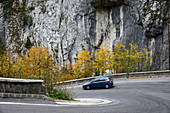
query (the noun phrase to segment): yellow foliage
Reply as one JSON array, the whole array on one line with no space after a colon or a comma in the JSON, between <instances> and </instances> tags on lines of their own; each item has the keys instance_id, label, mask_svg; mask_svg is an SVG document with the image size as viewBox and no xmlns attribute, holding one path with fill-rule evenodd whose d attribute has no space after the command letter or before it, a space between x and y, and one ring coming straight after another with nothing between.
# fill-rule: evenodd
<instances>
[{"instance_id":1,"label":"yellow foliage","mask_svg":"<svg viewBox=\"0 0 170 113\"><path fill-rule=\"evenodd\" d=\"M65 64L63 67L59 61L58 65L55 60L53 58L53 52L48 50L47 48L37 47L33 47L29 50L28 50L26 55L18 55L17 58L13 57L12 53L9 51L0 56L1 57L0 62L0 76L6 77L25 78L42 79L46 82L45 83L46 86L51 88L53 83L68 80L79 78L89 77L93 75L95 73L96 75L103 74L104 74L106 70L110 70L110 72L118 73L127 72L128 68L128 63L129 65L129 72L136 71L147 70L150 66L150 62L152 58L150 56L151 53L145 48L139 51L139 47L133 43L129 44L130 48L131 49L127 49L122 43L118 42L117 43L115 48L114 46L114 50L112 53L108 48L104 48L104 45L99 47L100 48L96 51L91 53L85 50L84 50L78 55L77 62L72 65L71 61L70 60L70 64Z\"/></svg>"},{"instance_id":2,"label":"yellow foliage","mask_svg":"<svg viewBox=\"0 0 170 113\"><path fill-rule=\"evenodd\" d=\"M74 73L77 78L82 78L91 76L93 68L92 69L93 64L92 66L93 63L92 60L93 56L89 54L91 53L89 52L88 52L85 50L83 50L81 54L78 55L78 61L73 65L73 69Z\"/></svg>"},{"instance_id":3,"label":"yellow foliage","mask_svg":"<svg viewBox=\"0 0 170 113\"><path fill-rule=\"evenodd\" d=\"M14 70L15 72L14 67L14 59L15 59L11 53L11 51L7 52L4 52L3 56L1 57L0 64L1 68L0 69L0 75L6 77L13 77L14 75Z\"/></svg>"},{"instance_id":4,"label":"yellow foliage","mask_svg":"<svg viewBox=\"0 0 170 113\"><path fill-rule=\"evenodd\" d=\"M130 48L129 46L130 49L128 49L122 44L124 43L117 42L113 52L110 51L109 48L104 48L104 45L100 46L98 50L92 54L95 56L90 55L90 53L84 50L83 50L81 54L78 55L78 61L74 64L74 68L73 68L75 76L78 78L82 77L86 77L87 73L88 74L93 74L94 71L97 75L102 74L102 75L104 74L106 70L110 70L110 72L119 73L125 72L140 71L145 69L146 71L150 66L150 60L152 59L150 56L150 52L147 52L145 47L140 51L138 46L132 43L129 44ZM129 70L128 68L129 65ZM91 75L87 75L89 76Z\"/></svg>"},{"instance_id":5,"label":"yellow foliage","mask_svg":"<svg viewBox=\"0 0 170 113\"><path fill-rule=\"evenodd\" d=\"M100 46L98 51L93 53L95 54L95 55L94 70L99 71L99 72L96 72L100 74L100 72L103 74L104 74L105 70L109 69L108 60L109 62L110 53L109 55L110 51L109 48L104 48L104 46Z\"/></svg>"},{"instance_id":6,"label":"yellow foliage","mask_svg":"<svg viewBox=\"0 0 170 113\"><path fill-rule=\"evenodd\" d=\"M49 52L47 48L37 47L33 47L27 52L27 56L23 56L23 59L20 61L23 62L23 65L27 66L23 69L27 70L27 72L23 74L26 76L35 77L39 78L43 77L43 79L45 75L50 74L52 70L56 67L55 62L55 61L52 57L51 52Z\"/></svg>"}]
</instances>

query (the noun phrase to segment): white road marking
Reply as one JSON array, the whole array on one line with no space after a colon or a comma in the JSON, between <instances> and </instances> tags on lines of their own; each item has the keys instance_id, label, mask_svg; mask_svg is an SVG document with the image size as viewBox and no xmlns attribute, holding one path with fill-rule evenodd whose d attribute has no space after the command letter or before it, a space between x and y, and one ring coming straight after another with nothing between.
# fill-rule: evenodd
<instances>
[{"instance_id":1,"label":"white road marking","mask_svg":"<svg viewBox=\"0 0 170 113\"><path fill-rule=\"evenodd\" d=\"M0 105L20 105L33 106L48 106L53 107L60 106L62 105L52 104L39 104L29 103L25 103L11 102L0 102Z\"/></svg>"},{"instance_id":2,"label":"white road marking","mask_svg":"<svg viewBox=\"0 0 170 113\"><path fill-rule=\"evenodd\" d=\"M64 105L83 105L87 106L94 105L105 105L113 103L116 104L114 103L118 103L118 101L116 100L113 101L112 99L112 101L110 100L103 99L91 98L78 98L74 99L78 101L70 101L60 102L56 102L57 104Z\"/></svg>"},{"instance_id":3,"label":"white road marking","mask_svg":"<svg viewBox=\"0 0 170 113\"><path fill-rule=\"evenodd\" d=\"M111 104L114 105L119 103L119 101L115 100L107 100L103 99L89 98L79 98L76 100L80 100L78 102L72 101L70 101L66 102L68 101L60 102L54 102L57 104L42 104L28 103L12 102L0 102L0 105L17 105L32 106L42 106L51 107L55 107L60 106L60 107L64 106L62 107L71 106L78 106L76 105L81 106L79 105L84 106L93 106L91 105L95 106L93 105L98 106Z\"/></svg>"}]
</instances>

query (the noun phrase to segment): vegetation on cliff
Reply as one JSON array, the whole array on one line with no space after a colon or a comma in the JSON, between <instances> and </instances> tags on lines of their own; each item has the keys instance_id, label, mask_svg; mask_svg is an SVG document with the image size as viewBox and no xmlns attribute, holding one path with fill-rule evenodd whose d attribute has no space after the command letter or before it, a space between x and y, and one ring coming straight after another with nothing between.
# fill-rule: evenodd
<instances>
[{"instance_id":1,"label":"vegetation on cliff","mask_svg":"<svg viewBox=\"0 0 170 113\"><path fill-rule=\"evenodd\" d=\"M5 0L1 2L4 4L2 4L3 10L3 17L4 23L6 27L6 34L7 34L9 38L8 39L8 45L10 45L14 43L15 43L15 47L11 48L12 49L17 53L19 53L21 52L23 48L20 47L23 45L23 40L19 37L21 36L21 32L24 32L25 27L27 26L31 26L33 22L31 17L28 12L32 9L31 8L27 8L26 5L26 0L22 0L22 2L18 0Z\"/></svg>"}]
</instances>

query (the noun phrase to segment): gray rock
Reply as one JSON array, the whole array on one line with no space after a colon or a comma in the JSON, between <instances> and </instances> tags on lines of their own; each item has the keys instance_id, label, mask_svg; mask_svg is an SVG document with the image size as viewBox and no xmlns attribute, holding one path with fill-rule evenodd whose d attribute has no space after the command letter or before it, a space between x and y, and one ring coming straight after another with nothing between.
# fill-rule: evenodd
<instances>
[{"instance_id":1,"label":"gray rock","mask_svg":"<svg viewBox=\"0 0 170 113\"><path fill-rule=\"evenodd\" d=\"M10 46L11 48L20 47L24 52L24 44L28 36L32 38L29 39L36 45L46 47L55 51L56 59L64 64L69 62L70 59L74 63L77 56L82 50L94 51L99 45L104 44L112 50L118 40L128 46L132 41L140 47L140 49L146 46L148 50L152 51L152 70L158 70L169 69L169 59L168 26L166 17L167 15L169 4L167 0L163 0L159 1L155 0L77 0L58 0L58 2L55 0L50 0L42 2L39 2L39 0L29 0L26 7L34 6L36 8L28 14L32 16L33 24L32 26L27 26L20 31L22 43L21 45L17 45L14 41ZM5 40L8 45L9 41L12 37L6 32ZM45 12L42 12L42 6L44 6L46 10Z\"/></svg>"}]
</instances>

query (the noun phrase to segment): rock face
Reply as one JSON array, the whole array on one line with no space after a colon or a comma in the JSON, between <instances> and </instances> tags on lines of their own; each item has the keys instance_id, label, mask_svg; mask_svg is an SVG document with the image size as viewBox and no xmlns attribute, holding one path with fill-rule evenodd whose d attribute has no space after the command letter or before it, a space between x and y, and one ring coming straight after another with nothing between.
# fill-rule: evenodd
<instances>
[{"instance_id":1,"label":"rock face","mask_svg":"<svg viewBox=\"0 0 170 113\"><path fill-rule=\"evenodd\" d=\"M0 38L2 38L2 41L5 45L5 39L3 38L5 38L4 34L5 32L4 31L3 20L2 16L3 18L3 12L1 4L0 5Z\"/></svg>"},{"instance_id":2,"label":"rock face","mask_svg":"<svg viewBox=\"0 0 170 113\"><path fill-rule=\"evenodd\" d=\"M94 51L99 45L104 44L112 50L118 41L123 43L128 46L129 43L133 41L136 44L141 48L146 46L148 50L152 51L152 64L153 62L152 70L160 70L169 69L169 57L168 22L167 15L168 17L168 10L170 2L167 0L159 0L161 1L153 0L50 0L46 1L40 0L27 0L26 6L29 10L30 7L34 8L28 13L32 18L32 24L21 29L20 34L20 39L22 43L20 46L24 51L24 45L26 42L27 37L29 37L31 41L35 45L46 47L55 51L57 60L63 63L70 61L75 62L74 60L81 51L85 49L85 50ZM12 38L7 32L5 38L7 44L12 48L16 46L16 44L13 40L12 42L8 41ZM7 28L6 26L6 31L8 31Z\"/></svg>"}]
</instances>

